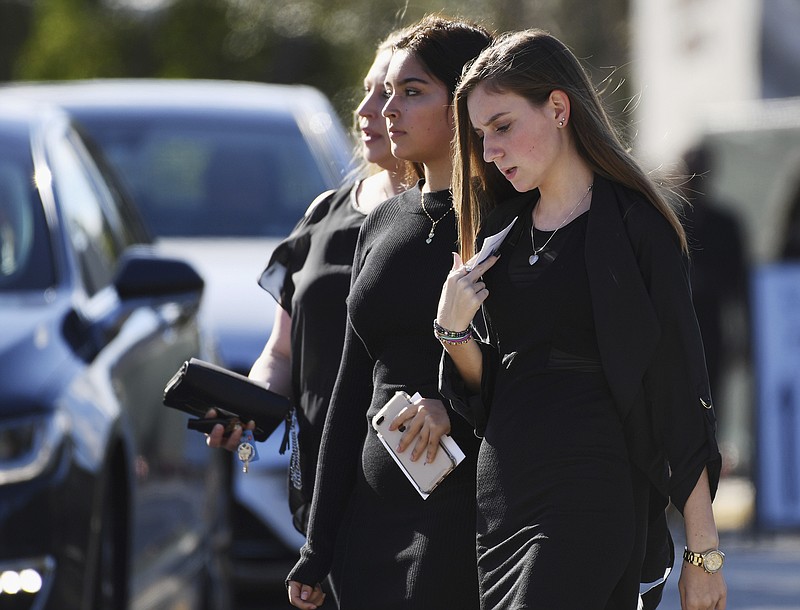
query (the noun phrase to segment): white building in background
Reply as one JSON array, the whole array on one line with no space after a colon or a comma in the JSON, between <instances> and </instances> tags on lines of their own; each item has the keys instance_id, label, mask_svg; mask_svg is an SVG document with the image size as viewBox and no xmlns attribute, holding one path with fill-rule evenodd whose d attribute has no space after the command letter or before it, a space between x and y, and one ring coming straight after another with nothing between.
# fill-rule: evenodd
<instances>
[{"instance_id":1,"label":"white building in background","mask_svg":"<svg viewBox=\"0 0 800 610\"><path fill-rule=\"evenodd\" d=\"M635 116L636 132L633 144L637 156L651 169L663 165L672 168L687 148L703 139L714 152L714 172L705 183L708 193L734 209L742 221L752 262L769 261L776 256L786 217L788 201L800 175L800 0L632 0L630 17L633 88L638 97Z\"/></svg>"},{"instance_id":2,"label":"white building in background","mask_svg":"<svg viewBox=\"0 0 800 610\"><path fill-rule=\"evenodd\" d=\"M635 116L637 131L634 141L635 154L650 168L676 163L687 148L701 141L714 157L702 189L741 220L750 271L750 307L745 316L726 318L729 327L741 336L751 335L751 357L729 362L727 374L715 392L715 402L726 405L720 433L725 461L737 455L743 464L752 461L751 475L757 491L754 499L740 489L738 515L756 515L756 524L772 529L800 526L800 371L800 263L780 260L781 248L786 237L788 213L800 188L800 0L632 0L630 14L634 87L639 97Z\"/></svg>"},{"instance_id":3,"label":"white building in background","mask_svg":"<svg viewBox=\"0 0 800 610\"><path fill-rule=\"evenodd\" d=\"M761 93L760 49L761 29L761 0L632 0L630 14L634 90L639 97L636 116L637 132L634 144L638 156L650 166L673 162L704 131L709 118L722 111L723 107L758 99Z\"/></svg>"}]
</instances>

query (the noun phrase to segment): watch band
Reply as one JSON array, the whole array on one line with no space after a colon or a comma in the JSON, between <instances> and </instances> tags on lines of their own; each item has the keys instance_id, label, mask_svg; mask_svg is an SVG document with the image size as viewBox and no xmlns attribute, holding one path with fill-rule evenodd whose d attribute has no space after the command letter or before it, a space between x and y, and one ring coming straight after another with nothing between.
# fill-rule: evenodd
<instances>
[{"instance_id":1,"label":"watch band","mask_svg":"<svg viewBox=\"0 0 800 610\"><path fill-rule=\"evenodd\" d=\"M702 554L693 552L687 549L689 547L685 547L683 555L683 559L689 563L698 567L702 567L703 563L703 559Z\"/></svg>"},{"instance_id":2,"label":"watch band","mask_svg":"<svg viewBox=\"0 0 800 610\"><path fill-rule=\"evenodd\" d=\"M685 546L683 555L683 559L692 565L703 568L707 573L712 574L716 573L721 569L724 562L725 555L718 549L710 549L701 553L691 551Z\"/></svg>"}]
</instances>

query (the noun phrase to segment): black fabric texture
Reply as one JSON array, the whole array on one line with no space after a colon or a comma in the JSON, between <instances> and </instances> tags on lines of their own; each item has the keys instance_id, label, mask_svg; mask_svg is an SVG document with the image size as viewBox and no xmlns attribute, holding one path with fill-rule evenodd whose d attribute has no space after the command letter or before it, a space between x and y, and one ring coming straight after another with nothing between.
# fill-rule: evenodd
<instances>
[{"instance_id":1,"label":"black fabric texture","mask_svg":"<svg viewBox=\"0 0 800 610\"><path fill-rule=\"evenodd\" d=\"M381 444L368 421L398 390L438 399L438 363L442 348L431 332L442 284L452 265L456 234L450 192L425 193L425 205L432 218L441 218L431 243L425 242L432 223L422 209L419 186L383 203L369 215L361 230L355 258L344 353L324 431L307 542L289 578L306 583L320 582L330 570L341 609L423 610L447 608L478 609L475 540L475 458L479 441L463 419L452 413L452 435L467 457L426 500L421 498Z\"/></svg>"},{"instance_id":2,"label":"black fabric texture","mask_svg":"<svg viewBox=\"0 0 800 610\"><path fill-rule=\"evenodd\" d=\"M309 209L289 236L277 246L259 280L261 287L268 291L291 317L291 380L298 434L301 488L297 488L289 482L289 501L296 528L305 534L325 416L337 374L343 348L346 319L346 299L349 291L352 265L359 230L366 216L352 205L358 182L347 184L322 199Z\"/></svg>"},{"instance_id":3,"label":"black fabric texture","mask_svg":"<svg viewBox=\"0 0 800 610\"><path fill-rule=\"evenodd\" d=\"M487 220L481 235L492 235L518 215L520 219L500 249L501 259L485 276L490 295L484 305L489 341L483 346L484 374L482 396L466 394L449 357L443 356L441 390L485 438L479 460L479 551L484 594L489 594L486 608L507 607L510 599L524 607L637 608L629 577L632 564L643 584L661 578L675 560L664 511L670 499L680 511L704 468L708 469L712 499L719 481L720 456L715 437L715 420L710 397L700 335L691 302L686 260L666 219L641 196L596 175L590 212L561 230L551 243L556 255L545 257L550 264L520 290L520 278L530 254L530 215L538 192L518 196L497 208ZM503 498L502 466L507 445L513 445L505 435L521 434L510 422L532 432L546 448L555 437L573 447L580 438L580 450L561 454L583 460L581 451L595 441L585 435L585 420L602 416L607 434L624 439L621 447L629 464L634 503L618 487L625 476L617 463L616 491L604 491L625 512L633 505L636 528L628 556L634 561L616 583L626 586L585 605L529 605L502 575L502 569L519 568L518 577L540 579L558 566L559 554L542 551L537 568L515 562L513 554L537 553L537 527L547 523L543 512L556 504L531 504L531 495L516 478L520 464L530 463L531 455L515 455L508 468L515 468L507 495L522 519L511 517L512 526L496 517L508 509L501 499L496 507L485 503L498 485ZM582 489L551 486L538 469L529 484L567 493L601 492L589 483ZM536 414L554 421L551 438L538 436ZM664 586L655 586L645 597L645 607L654 607ZM599 555L586 566L611 568ZM600 362L602 374L590 372L595 361ZM572 472L574 486L584 468ZM512 300L512 305L495 303L494 298ZM615 581L613 573L603 577L606 585ZM596 525L583 532L587 537L598 531ZM526 530L526 522L534 523L534 533ZM546 464L551 455L536 456ZM555 281L552 272L568 277ZM575 407L574 418L563 416ZM608 420L610 408L616 420ZM521 533L515 538L514 523ZM531 454L539 449L524 447Z\"/></svg>"}]
</instances>

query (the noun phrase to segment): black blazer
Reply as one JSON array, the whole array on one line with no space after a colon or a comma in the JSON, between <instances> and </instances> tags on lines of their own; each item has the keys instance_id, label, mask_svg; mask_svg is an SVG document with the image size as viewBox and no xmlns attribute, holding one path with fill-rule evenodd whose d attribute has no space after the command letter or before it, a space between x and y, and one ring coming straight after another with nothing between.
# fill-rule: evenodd
<instances>
[{"instance_id":1,"label":"black blazer","mask_svg":"<svg viewBox=\"0 0 800 610\"><path fill-rule=\"evenodd\" d=\"M721 458L715 437L715 422L701 337L691 298L687 260L679 246L677 235L662 214L638 193L596 175L587 226L585 254L598 343L602 365L623 424L631 459L648 477L664 503L668 497L681 512L704 467L707 467L713 498L719 481ZM484 361L481 397L467 396L462 388L454 391L453 366L445 354L442 365L442 393L451 401L452 407L471 422L479 436L483 432L491 405L492 380L498 354L492 346L481 344ZM530 203L530 193L501 204L487 218L477 242L503 228ZM513 229L503 246L510 247L518 237Z\"/></svg>"}]
</instances>

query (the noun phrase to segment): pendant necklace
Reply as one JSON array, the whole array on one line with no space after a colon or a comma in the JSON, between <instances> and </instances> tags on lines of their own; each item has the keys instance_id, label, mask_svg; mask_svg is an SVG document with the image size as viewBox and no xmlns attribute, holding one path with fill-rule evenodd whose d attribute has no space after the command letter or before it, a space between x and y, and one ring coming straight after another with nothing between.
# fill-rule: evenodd
<instances>
[{"instance_id":1,"label":"pendant necklace","mask_svg":"<svg viewBox=\"0 0 800 610\"><path fill-rule=\"evenodd\" d=\"M454 208L451 202L450 208L439 218L435 219L430 215L425 206L424 199L424 195L421 191L421 205L424 213L428 217L432 224L431 228L426 240L427 245L431 243L435 234L436 228L439 222L447 216Z\"/></svg>"},{"instance_id":2,"label":"pendant necklace","mask_svg":"<svg viewBox=\"0 0 800 610\"><path fill-rule=\"evenodd\" d=\"M572 215L578 208L592 190L593 184L590 184L586 191L580 199L569 213L541 247L537 249L534 242L535 210L532 219L532 223L530 231L531 243L533 252L529 259L529 265L534 265L539 259L539 253L543 251L552 239L559 229L563 227Z\"/></svg>"}]
</instances>

